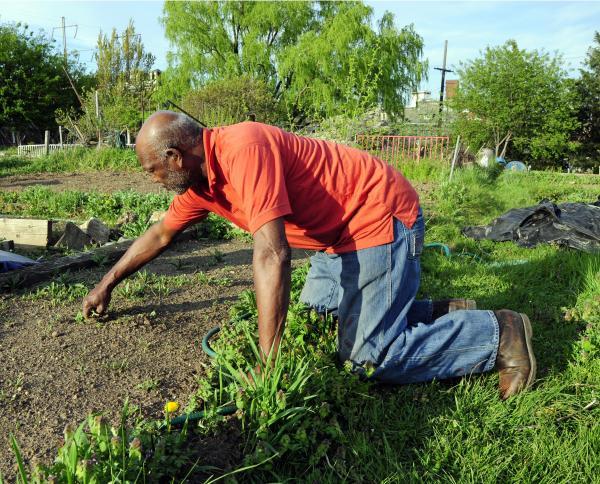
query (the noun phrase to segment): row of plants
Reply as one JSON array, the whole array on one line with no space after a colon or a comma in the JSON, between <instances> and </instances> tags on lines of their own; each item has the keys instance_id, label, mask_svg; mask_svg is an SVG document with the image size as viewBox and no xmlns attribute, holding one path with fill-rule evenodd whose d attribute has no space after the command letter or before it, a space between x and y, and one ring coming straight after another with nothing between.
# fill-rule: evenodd
<instances>
[{"instance_id":1,"label":"row of plants","mask_svg":"<svg viewBox=\"0 0 600 484\"><path fill-rule=\"evenodd\" d=\"M75 431L69 427L55 463L32 474L21 464L21 480L67 482L134 482L194 478L218 479L224 471L205 468L202 456L194 452L193 439L220 433L238 443L244 455L235 469L226 471L225 477L253 482L295 480L324 482L367 481L402 482L445 481L494 482L498 481L593 482L600 471L600 464L594 457L600 450L600 430L597 425L600 380L600 255L568 251L547 245L527 250L511 244L469 241L457 233L461 223L484 224L507 208L537 202L540 196L586 201L596 193L588 178L550 174L518 174L465 169L452 183L438 182L426 208L428 240L449 243L453 255L449 258L435 251L424 252L421 297L468 297L476 299L480 308L509 308L528 313L534 325L534 344L538 358L539 380L533 390L503 403L498 399L496 375L473 376L454 381L386 388L361 379L336 358L336 327L331 318L320 319L297 301L308 270L306 266L293 271L290 309L280 354L256 373L256 299L251 291L244 292L231 310L231 323L223 327L213 346L217 356L183 412L205 411L205 419L180 429L170 426L168 413L163 422L125 421L112 428L94 414ZM238 412L232 417L219 416L217 408L233 404ZM241 437L229 431L231 419L241 422Z\"/></svg>"},{"instance_id":2,"label":"row of plants","mask_svg":"<svg viewBox=\"0 0 600 484\"><path fill-rule=\"evenodd\" d=\"M0 192L0 214L53 219L68 219L82 221L94 216L111 227L121 220L120 230L125 237L137 237L149 227L149 220L152 212L167 210L172 200L172 194L167 193L153 194L142 194L132 190L117 192L110 194L94 192L69 191L55 192L48 188L36 186L20 191ZM229 239L235 236L242 236L242 231L220 217L210 214L206 220L197 226L198 237L218 239Z\"/></svg>"}]
</instances>

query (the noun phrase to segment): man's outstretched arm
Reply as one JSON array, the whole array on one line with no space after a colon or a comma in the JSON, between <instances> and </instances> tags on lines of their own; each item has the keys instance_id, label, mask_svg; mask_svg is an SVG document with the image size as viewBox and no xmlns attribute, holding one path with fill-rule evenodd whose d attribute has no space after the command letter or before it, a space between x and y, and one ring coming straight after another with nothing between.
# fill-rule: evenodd
<instances>
[{"instance_id":1,"label":"man's outstretched arm","mask_svg":"<svg viewBox=\"0 0 600 484\"><path fill-rule=\"evenodd\" d=\"M134 242L125 253L96 286L83 300L83 315L88 318L93 309L101 315L107 308L110 301L112 291L116 285L128 276L156 257L165 250L178 232L165 226L163 222L159 221L138 238Z\"/></svg>"},{"instance_id":2,"label":"man's outstretched arm","mask_svg":"<svg viewBox=\"0 0 600 484\"><path fill-rule=\"evenodd\" d=\"M291 268L291 251L285 234L283 219L279 218L263 225L254 235L253 267L258 313L259 342L264 362L270 353L273 349L273 357L277 353L283 331L288 309L290 294Z\"/></svg>"}]
</instances>

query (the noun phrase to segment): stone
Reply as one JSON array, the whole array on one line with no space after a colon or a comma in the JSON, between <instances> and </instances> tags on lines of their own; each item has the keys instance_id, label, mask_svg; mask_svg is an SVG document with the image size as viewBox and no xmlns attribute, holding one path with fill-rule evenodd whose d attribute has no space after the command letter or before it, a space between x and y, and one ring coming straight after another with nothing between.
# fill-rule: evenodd
<instances>
[{"instance_id":1,"label":"stone","mask_svg":"<svg viewBox=\"0 0 600 484\"><path fill-rule=\"evenodd\" d=\"M12 240L4 240L0 241L0 250L7 251L13 251L14 249L14 241Z\"/></svg>"},{"instance_id":2,"label":"stone","mask_svg":"<svg viewBox=\"0 0 600 484\"><path fill-rule=\"evenodd\" d=\"M80 229L78 226L71 222L68 222L65 227L65 231L58 241L56 242L55 247L67 248L74 250L82 250L86 245L90 245L92 241L91 237Z\"/></svg>"},{"instance_id":3,"label":"stone","mask_svg":"<svg viewBox=\"0 0 600 484\"><path fill-rule=\"evenodd\" d=\"M83 224L78 227L89 236L90 236L93 241L102 245L109 241L110 233L110 228L106 226L103 222L96 218L91 218Z\"/></svg>"}]
</instances>

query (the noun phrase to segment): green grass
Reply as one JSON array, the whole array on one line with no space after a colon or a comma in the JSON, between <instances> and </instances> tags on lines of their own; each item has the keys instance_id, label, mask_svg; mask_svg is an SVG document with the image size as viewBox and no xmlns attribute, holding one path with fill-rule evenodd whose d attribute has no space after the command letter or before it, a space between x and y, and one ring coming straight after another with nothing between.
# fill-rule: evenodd
<instances>
[{"instance_id":1,"label":"green grass","mask_svg":"<svg viewBox=\"0 0 600 484\"><path fill-rule=\"evenodd\" d=\"M538 362L538 380L532 390L502 403L497 394L497 374L474 376L454 381L384 388L361 380L335 357L336 333L331 321L320 321L297 302L307 269L303 267L293 272L292 297L285 336L278 359L250 381L244 375L256 366L256 299L251 291L244 292L232 308L231 324L224 326L213 346L219 355L186 410L208 410L208 416L195 431L207 434L226 431L214 409L222 405L236 405L243 429L242 442L245 457L234 477L245 482L488 482L597 482L600 474L600 298L600 254L585 254L547 245L528 250L512 244L469 240L460 235L462 225L486 223L509 208L535 203L546 196L556 201L590 201L597 196L596 178L540 173L517 174L472 170L460 171L452 183L444 182L445 176L430 169L427 182L435 185L426 204L427 242L444 242L452 248L451 258L431 249L424 251L421 296L475 298L481 308L498 309L505 307L528 313L534 327L534 345ZM191 468L192 448L185 448L186 433L166 428L152 430L153 439L173 446L173 454L162 460L162 472L176 477ZM134 459L121 475L150 475ZM131 449L133 436L153 445L140 426L127 430ZM405 174L424 176L428 167L406 167ZM104 454L98 454L97 476L107 468ZM41 474L67 475L58 464ZM177 464L187 457L187 467Z\"/></svg>"},{"instance_id":2,"label":"green grass","mask_svg":"<svg viewBox=\"0 0 600 484\"><path fill-rule=\"evenodd\" d=\"M0 177L24 174L48 172L85 172L106 170L125 171L142 171L134 151L129 149L104 148L97 150L84 147L54 152L47 156L37 157L19 156L13 151L9 151L4 156L0 156Z\"/></svg>"}]
</instances>

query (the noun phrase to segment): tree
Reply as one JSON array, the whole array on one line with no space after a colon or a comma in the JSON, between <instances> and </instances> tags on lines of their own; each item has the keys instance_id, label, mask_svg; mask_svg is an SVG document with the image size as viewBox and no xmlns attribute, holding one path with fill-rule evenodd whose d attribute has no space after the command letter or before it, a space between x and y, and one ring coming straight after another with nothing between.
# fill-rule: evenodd
<instances>
[{"instance_id":1,"label":"tree","mask_svg":"<svg viewBox=\"0 0 600 484\"><path fill-rule=\"evenodd\" d=\"M243 76L209 83L198 90L191 91L186 94L182 102L185 110L209 126L214 126L232 124L250 119L261 122L268 123L276 122L280 117L276 103L268 87L264 81Z\"/></svg>"},{"instance_id":2,"label":"tree","mask_svg":"<svg viewBox=\"0 0 600 484\"><path fill-rule=\"evenodd\" d=\"M513 158L529 160L539 165L554 164L577 146L568 139L578 124L575 115L577 104L572 82L568 79L560 56L519 49L515 40L509 40L503 46L487 48L481 57L461 64L458 70L459 80L459 90L450 103L457 112L456 129L466 143L475 149L486 146L495 148L497 156L508 155Z\"/></svg>"},{"instance_id":3,"label":"tree","mask_svg":"<svg viewBox=\"0 0 600 484\"><path fill-rule=\"evenodd\" d=\"M210 81L226 79L244 75L264 81L271 88L274 98L284 104L292 115L301 113L320 116L354 112L380 103L389 114L401 113L403 93L413 90L425 75L427 65L421 61L423 42L410 26L399 30L394 26L392 14L387 13L380 22L377 33L371 27L372 9L360 2L233 2L165 2L163 21L167 37L175 48L169 57L170 67L178 73L165 78L184 80L189 83L170 90L170 94L198 87Z\"/></svg>"},{"instance_id":4,"label":"tree","mask_svg":"<svg viewBox=\"0 0 600 484\"><path fill-rule=\"evenodd\" d=\"M84 70L74 57L70 59L68 66L64 65L64 58L55 51L53 43L43 33L36 34L25 25L19 24L2 24L0 28L0 125L6 129L38 137L47 129L54 130L57 126L54 119L54 112L57 107L67 108L78 104L76 96L68 82L63 67L67 69L76 86L80 87L88 81Z\"/></svg>"},{"instance_id":5,"label":"tree","mask_svg":"<svg viewBox=\"0 0 600 484\"><path fill-rule=\"evenodd\" d=\"M151 53L146 52L140 34L136 34L133 22L131 19L126 29L119 34L114 28L111 35L99 34L95 56L97 64L96 79L96 87L83 93L83 115L77 119L71 112L60 110L57 117L84 143L108 133L112 135L116 132L128 128L134 132L143 121L143 115L156 84L151 71L155 58ZM96 90L98 98L98 112L96 112Z\"/></svg>"},{"instance_id":6,"label":"tree","mask_svg":"<svg viewBox=\"0 0 600 484\"><path fill-rule=\"evenodd\" d=\"M584 69L580 70L581 77L576 84L580 102L580 107L578 116L581 126L577 133L577 137L582 145L582 155L596 158L600 157L600 32L595 32L594 39L595 44L588 51Z\"/></svg>"}]
</instances>

